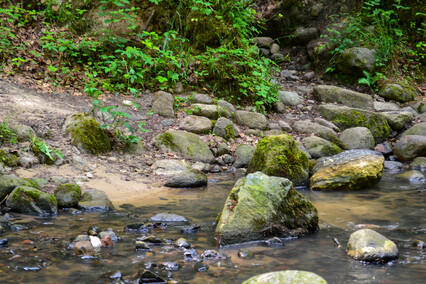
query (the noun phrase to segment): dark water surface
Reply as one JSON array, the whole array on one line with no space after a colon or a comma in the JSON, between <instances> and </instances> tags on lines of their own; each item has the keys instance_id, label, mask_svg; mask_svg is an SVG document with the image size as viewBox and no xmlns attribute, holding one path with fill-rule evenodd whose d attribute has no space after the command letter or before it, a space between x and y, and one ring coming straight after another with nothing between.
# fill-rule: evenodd
<instances>
[{"instance_id":1,"label":"dark water surface","mask_svg":"<svg viewBox=\"0 0 426 284\"><path fill-rule=\"evenodd\" d=\"M124 279L129 279L150 265L163 279L174 280L178 283L239 283L257 274L271 271L293 269L310 271L319 274L330 283L426 283L425 250L411 245L416 240L426 241L426 216L425 212L426 184L413 184L395 179L391 174L385 174L380 184L371 188L354 192L312 192L307 189L298 190L313 202L320 214L321 230L316 234L297 239L284 240L284 246L269 247L261 243L256 243L217 249L213 244L214 221L220 211L229 192L236 180L237 176L216 176L206 189L188 190L174 189L167 198L158 198L158 202L147 204L142 200L138 200L115 213L106 214L92 213L73 215L62 213L58 217L47 219L33 218L22 215L11 222L16 224L31 225L31 229L5 233L0 237L9 239L8 247L0 248L0 283L123 283L108 277L119 271ZM401 254L397 261L386 264L364 264L345 255L345 247L351 233L365 227L372 228L395 242ZM134 250L134 239L141 234L122 231L125 225L144 222L158 212L169 212L185 216L191 224L201 224L201 232L194 234L181 234L181 227L171 226L149 232L167 241L159 246L152 246L153 252L142 252ZM112 228L121 238L112 249L102 248L94 259L75 256L73 250L66 249L72 238L85 233L90 225L97 225L103 229ZM172 241L184 236L200 254L209 249L215 249L229 257L224 260L206 260L202 263L208 265L207 272L197 272L193 262L184 262L183 252L173 247ZM166 260L179 263L181 269L171 272L157 267ZM254 259L240 259L236 254L241 247L250 248L255 254ZM334 237L340 242L343 247L337 248Z\"/></svg>"}]
</instances>

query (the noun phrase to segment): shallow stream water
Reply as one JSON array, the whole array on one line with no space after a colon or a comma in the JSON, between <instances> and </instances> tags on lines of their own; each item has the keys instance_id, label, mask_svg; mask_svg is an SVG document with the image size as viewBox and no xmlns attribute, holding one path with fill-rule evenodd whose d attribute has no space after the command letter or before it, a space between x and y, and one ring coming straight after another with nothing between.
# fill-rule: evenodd
<instances>
[{"instance_id":1,"label":"shallow stream water","mask_svg":"<svg viewBox=\"0 0 426 284\"><path fill-rule=\"evenodd\" d=\"M174 280L178 283L240 283L254 275L272 271L292 269L310 271L322 276L330 283L426 283L426 250L412 245L415 240L426 241L426 216L425 212L426 184L413 184L395 179L392 174L385 173L381 181L377 186L353 192L313 192L307 189L297 189L312 201L319 211L321 230L315 234L296 239L284 239L284 246L268 246L262 242L222 248L216 248L213 243L214 228L213 224L238 176L230 175L215 175L205 189L172 189L167 196L146 201L136 199L130 204L123 204L115 213L85 213L74 215L63 212L55 218L35 218L15 214L11 222L18 225L16 231L4 233L0 238L8 238L8 245L0 249L0 283L133 283L130 279L148 267L165 280ZM372 228L395 242L400 250L399 260L385 264L366 264L352 259L345 254L345 247L351 233L361 228ZM142 234L122 231L125 225L145 222L150 217L162 211L182 215L188 219L188 224L201 224L201 231L194 234L183 234L181 225L155 229L149 233L164 240L163 245L151 246L152 252L135 251L134 239ZM78 257L67 246L76 235L85 234L90 225L96 225L103 229L112 228L121 239L111 248L102 248L95 257ZM227 256L226 260L204 260L202 265L184 261L183 251L173 247L173 241L184 236L200 254L213 249ZM237 255L240 248L249 248L256 255L251 259L241 259ZM176 272L161 268L162 262L176 262L181 267ZM197 271L203 265L208 271ZM335 238L342 246L336 246ZM122 278L110 278L121 274Z\"/></svg>"}]
</instances>

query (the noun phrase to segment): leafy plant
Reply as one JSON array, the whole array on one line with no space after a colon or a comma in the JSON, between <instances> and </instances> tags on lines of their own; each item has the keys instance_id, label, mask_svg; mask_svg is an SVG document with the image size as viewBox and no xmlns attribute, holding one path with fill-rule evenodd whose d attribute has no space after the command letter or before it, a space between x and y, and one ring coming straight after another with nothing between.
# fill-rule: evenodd
<instances>
[{"instance_id":1,"label":"leafy plant","mask_svg":"<svg viewBox=\"0 0 426 284\"><path fill-rule=\"evenodd\" d=\"M53 162L58 159L58 158L63 159L64 157L63 153L58 149L48 146L45 141L37 137L31 132L30 133L30 142L32 151L36 154L36 155L41 153L47 157L49 162Z\"/></svg>"},{"instance_id":2,"label":"leafy plant","mask_svg":"<svg viewBox=\"0 0 426 284\"><path fill-rule=\"evenodd\" d=\"M15 132L11 129L7 122L4 121L0 123L0 144L10 143L11 144L16 144L17 142L17 136Z\"/></svg>"}]
</instances>

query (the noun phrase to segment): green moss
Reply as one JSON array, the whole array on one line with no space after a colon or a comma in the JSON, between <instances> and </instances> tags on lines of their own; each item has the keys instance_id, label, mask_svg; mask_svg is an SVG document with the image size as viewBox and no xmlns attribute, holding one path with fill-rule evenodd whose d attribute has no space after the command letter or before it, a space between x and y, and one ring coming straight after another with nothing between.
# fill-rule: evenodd
<instances>
[{"instance_id":1,"label":"green moss","mask_svg":"<svg viewBox=\"0 0 426 284\"><path fill-rule=\"evenodd\" d=\"M172 150L175 150L175 146L173 140L173 135L167 132L165 132L159 136L159 138L161 142L161 144L165 145L168 148Z\"/></svg>"},{"instance_id":2,"label":"green moss","mask_svg":"<svg viewBox=\"0 0 426 284\"><path fill-rule=\"evenodd\" d=\"M70 183L68 184L63 184L58 186L57 189L59 191L63 192L67 192L71 191L76 192L80 197L81 195L81 189L79 185Z\"/></svg>"},{"instance_id":3,"label":"green moss","mask_svg":"<svg viewBox=\"0 0 426 284\"><path fill-rule=\"evenodd\" d=\"M5 151L1 149L0 150L0 161L4 163L7 166L12 167L16 167L18 163L18 157L14 155L10 154Z\"/></svg>"},{"instance_id":4,"label":"green moss","mask_svg":"<svg viewBox=\"0 0 426 284\"><path fill-rule=\"evenodd\" d=\"M111 144L107 135L105 131L99 127L101 125L92 118L84 118L76 125L71 130L71 136L76 144L81 144L82 147L87 150L94 155L98 155L106 152L111 149Z\"/></svg>"},{"instance_id":5,"label":"green moss","mask_svg":"<svg viewBox=\"0 0 426 284\"><path fill-rule=\"evenodd\" d=\"M235 138L236 134L235 134L233 125L227 125L224 129L226 134L225 135L224 139L229 141L231 139Z\"/></svg>"}]
</instances>

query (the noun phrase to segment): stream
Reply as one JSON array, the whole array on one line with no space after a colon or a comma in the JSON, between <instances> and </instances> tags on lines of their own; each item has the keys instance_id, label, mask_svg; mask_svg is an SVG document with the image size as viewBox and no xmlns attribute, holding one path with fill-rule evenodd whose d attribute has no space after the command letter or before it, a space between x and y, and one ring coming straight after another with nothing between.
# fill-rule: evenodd
<instances>
[{"instance_id":1,"label":"stream","mask_svg":"<svg viewBox=\"0 0 426 284\"><path fill-rule=\"evenodd\" d=\"M149 200L149 204L142 199L134 199L132 204L117 205L117 211L109 213L91 213L71 214L65 211L52 218L41 218L15 214L9 221L15 225L14 231L6 231L0 237L9 239L6 247L0 247L0 283L135 283L134 276L148 268L166 280L173 280L177 283L239 283L255 275L267 272L287 269L311 271L323 277L330 283L424 283L426 278L425 249L412 245L416 240L425 241L426 225L425 203L426 184L414 184L396 179L394 174L385 173L380 183L367 189L350 192L313 192L308 189L297 190L309 198L319 211L321 230L315 234L296 239L283 239L284 245L269 246L261 242L218 248L213 245L214 222L229 192L239 176L235 174L210 176L209 185L203 189L173 189L167 196ZM367 264L355 260L345 255L345 247L351 233L362 228L370 228L382 234L396 243L400 253L399 260L385 264ZM149 232L164 241L161 245L151 245L152 252L136 251L134 241L141 233L123 231L125 225L147 222L148 218L160 212L169 212L185 216L190 224L200 224L201 232L190 234L181 233L182 225L171 225L154 229ZM113 248L101 248L94 258L75 256L74 251L67 248L72 239L81 234L85 234L92 224L104 229L112 228L119 237ZM199 255L208 250L214 250L226 256L226 259L205 260L201 263L184 260L184 251L173 246L174 241L182 237L186 238ZM253 258L238 258L238 252L243 247L255 252ZM166 270L161 264L165 262L176 262L180 268L175 271ZM335 239L340 243L341 247L337 245Z\"/></svg>"}]
</instances>

